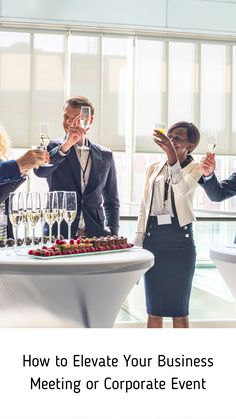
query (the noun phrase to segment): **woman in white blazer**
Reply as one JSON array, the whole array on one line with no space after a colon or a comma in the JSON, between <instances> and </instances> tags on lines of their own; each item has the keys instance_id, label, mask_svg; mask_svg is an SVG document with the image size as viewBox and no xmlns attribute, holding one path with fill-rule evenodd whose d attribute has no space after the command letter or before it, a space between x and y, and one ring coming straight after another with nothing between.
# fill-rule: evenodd
<instances>
[{"instance_id":1,"label":"woman in white blazer","mask_svg":"<svg viewBox=\"0 0 236 419\"><path fill-rule=\"evenodd\" d=\"M196 253L192 229L192 223L195 219L193 211L193 203L194 193L198 185L198 181L202 174L199 164L194 162L191 153L196 147L200 140L200 134L198 129L194 124L182 121L175 124L170 127L166 136L158 130L154 130L154 139L156 143L165 152L167 159L153 164L147 168L142 199L138 219L136 234L134 243L152 252L155 257L155 264L145 275L145 289L148 318L147 327L163 327L163 317L173 317L173 327L189 327L188 315L189 311L189 301L196 258Z\"/></svg>"}]
</instances>

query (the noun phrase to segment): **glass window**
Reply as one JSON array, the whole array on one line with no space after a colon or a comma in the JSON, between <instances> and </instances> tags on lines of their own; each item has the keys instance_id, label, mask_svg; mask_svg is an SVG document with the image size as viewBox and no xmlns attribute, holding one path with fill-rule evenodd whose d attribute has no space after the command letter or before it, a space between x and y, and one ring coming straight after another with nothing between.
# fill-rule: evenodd
<instances>
[{"instance_id":1,"label":"glass window","mask_svg":"<svg viewBox=\"0 0 236 419\"><path fill-rule=\"evenodd\" d=\"M31 69L30 58L30 35L26 33L16 32L0 32L0 110L1 120L7 131L12 141L12 145L19 145L23 147L28 145L29 139L30 109L30 73Z\"/></svg>"},{"instance_id":2,"label":"glass window","mask_svg":"<svg viewBox=\"0 0 236 419\"><path fill-rule=\"evenodd\" d=\"M104 37L102 47L102 78L101 131L101 142L114 150L119 151L124 150L126 143L130 143L131 139L130 136L132 120L131 115L132 110L131 108L132 86L131 72L132 66L132 40L128 38L120 38Z\"/></svg>"},{"instance_id":3,"label":"glass window","mask_svg":"<svg viewBox=\"0 0 236 419\"><path fill-rule=\"evenodd\" d=\"M40 122L48 122L50 126L50 131L52 138L57 138L63 136L62 119L62 108L64 101L64 85L65 79L64 70L65 64L64 39L64 35L52 34L35 34L34 35L33 72L32 74L33 80L32 90L31 125L31 144L39 144L40 128Z\"/></svg>"},{"instance_id":4,"label":"glass window","mask_svg":"<svg viewBox=\"0 0 236 419\"><path fill-rule=\"evenodd\" d=\"M139 151L146 152L155 151L155 145L152 140L152 131L157 122L162 122L163 118L163 100L165 100L164 71L165 69L163 59L163 42L154 40L145 40L139 39L137 42L137 64L136 95L135 107L136 111L135 127L136 135L136 150Z\"/></svg>"},{"instance_id":5,"label":"glass window","mask_svg":"<svg viewBox=\"0 0 236 419\"><path fill-rule=\"evenodd\" d=\"M203 147L206 140L206 135L208 129L218 130L218 136L217 153L226 153L229 151L228 140L225 135L226 127L226 79L226 47L222 45L203 44L201 52L201 90L200 88L201 100L200 106L201 114L201 121L202 139L199 150L203 152ZM207 150L206 145L205 148Z\"/></svg>"},{"instance_id":6,"label":"glass window","mask_svg":"<svg viewBox=\"0 0 236 419\"><path fill-rule=\"evenodd\" d=\"M189 121L194 121L194 69L195 65L194 61L195 53L194 44L178 42L169 42L169 78L168 101L168 116L169 126L175 122L184 120Z\"/></svg>"}]
</instances>

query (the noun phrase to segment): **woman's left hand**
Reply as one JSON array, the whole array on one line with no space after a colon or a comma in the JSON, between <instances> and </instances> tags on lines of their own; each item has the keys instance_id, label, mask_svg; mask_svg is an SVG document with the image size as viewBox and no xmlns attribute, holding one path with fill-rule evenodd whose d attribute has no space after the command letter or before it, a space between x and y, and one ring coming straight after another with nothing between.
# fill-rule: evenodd
<instances>
[{"instance_id":1,"label":"woman's left hand","mask_svg":"<svg viewBox=\"0 0 236 419\"><path fill-rule=\"evenodd\" d=\"M176 151L170 139L164 134L160 131L156 129L155 129L153 133L153 138L156 144L160 146L167 155L168 159L170 165L174 165L178 160L176 153Z\"/></svg>"}]
</instances>

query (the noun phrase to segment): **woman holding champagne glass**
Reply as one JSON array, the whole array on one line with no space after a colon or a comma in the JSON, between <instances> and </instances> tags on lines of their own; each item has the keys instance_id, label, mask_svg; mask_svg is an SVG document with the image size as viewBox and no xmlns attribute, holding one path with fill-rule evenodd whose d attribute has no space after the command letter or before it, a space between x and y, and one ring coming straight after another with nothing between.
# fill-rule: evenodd
<instances>
[{"instance_id":1,"label":"woman holding champagne glass","mask_svg":"<svg viewBox=\"0 0 236 419\"><path fill-rule=\"evenodd\" d=\"M155 254L155 264L145 275L145 289L148 318L147 327L163 327L163 317L172 317L174 327L189 327L188 315L189 311L189 301L195 265L196 255L192 227L192 222L195 218L193 212L193 199L201 174L199 164L194 162L191 153L197 146L200 140L200 134L198 128L192 123L181 121L171 126L166 135L159 130L155 129L153 135L154 141L166 155L166 159L155 163L147 168L142 199L134 244L141 246Z\"/></svg>"}]
</instances>

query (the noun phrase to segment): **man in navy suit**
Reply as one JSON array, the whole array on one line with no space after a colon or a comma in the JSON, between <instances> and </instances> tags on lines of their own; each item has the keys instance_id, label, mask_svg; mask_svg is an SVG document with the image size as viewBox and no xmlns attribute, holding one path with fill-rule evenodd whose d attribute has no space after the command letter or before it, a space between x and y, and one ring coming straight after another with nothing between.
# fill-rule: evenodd
<instances>
[{"instance_id":1,"label":"man in navy suit","mask_svg":"<svg viewBox=\"0 0 236 419\"><path fill-rule=\"evenodd\" d=\"M215 154L211 153L207 153L206 157L202 160L201 165L203 172L203 176L199 182L204 189L208 196L211 200L216 202L220 202L233 196L236 195L236 173L232 173L227 179L220 181L219 182L214 172L215 168Z\"/></svg>"},{"instance_id":2,"label":"man in navy suit","mask_svg":"<svg viewBox=\"0 0 236 419\"><path fill-rule=\"evenodd\" d=\"M90 237L94 236L117 235L119 227L119 202L115 164L111 150L91 142L86 136L87 131L80 126L80 112L82 106L88 106L91 110L91 116L90 125L93 121L94 109L92 103L86 98L81 96L77 96L68 99L64 106L63 126L66 134L62 140L52 140L47 148L49 152L53 166L49 167L41 167L35 171L36 175L40 177L46 177L50 191L76 191L77 195L77 215L75 220L72 224L71 233L72 237L84 235ZM61 233L66 238L68 234L67 224L63 221L61 225ZM57 231L55 223L52 230L54 235Z\"/></svg>"}]
</instances>

